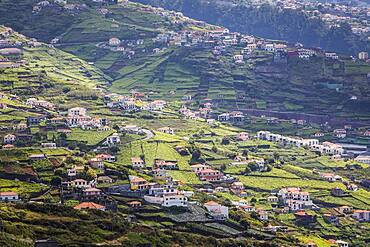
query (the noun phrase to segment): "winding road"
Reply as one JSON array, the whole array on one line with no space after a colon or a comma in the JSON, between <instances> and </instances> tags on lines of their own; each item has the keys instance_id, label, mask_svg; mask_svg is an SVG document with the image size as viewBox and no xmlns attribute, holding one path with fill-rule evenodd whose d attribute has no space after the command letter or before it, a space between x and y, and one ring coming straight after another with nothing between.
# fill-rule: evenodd
<instances>
[{"instance_id":1,"label":"winding road","mask_svg":"<svg viewBox=\"0 0 370 247\"><path fill-rule=\"evenodd\" d=\"M143 131L146 135L146 137L141 140L147 140L151 139L154 135L154 134L151 130L147 129L142 129L142 133Z\"/></svg>"}]
</instances>

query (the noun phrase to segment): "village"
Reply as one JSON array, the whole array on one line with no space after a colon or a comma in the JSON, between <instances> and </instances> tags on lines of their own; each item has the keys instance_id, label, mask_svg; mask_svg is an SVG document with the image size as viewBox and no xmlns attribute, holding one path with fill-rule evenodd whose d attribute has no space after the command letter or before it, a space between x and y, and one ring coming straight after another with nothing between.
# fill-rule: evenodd
<instances>
[{"instance_id":1,"label":"village","mask_svg":"<svg viewBox=\"0 0 370 247\"><path fill-rule=\"evenodd\" d=\"M74 209L79 210L91 209L116 211L120 203L115 198L126 198L125 205L135 212L139 212L148 205L156 205L161 208L179 207L186 209L183 213L187 220L198 222L217 222L221 224L229 219L229 210L240 210L247 213L254 219L263 223L263 227L258 230L269 233L288 232L292 230L290 226L274 223L277 214L293 214L297 225L309 225L317 222L317 217L322 217L327 224L339 225L342 218L351 218L358 222L368 222L370 215L369 207L361 208L345 205L325 209L323 214L319 213L326 207L313 200L309 191L298 187L282 186L262 195L256 204L255 193L249 183L245 183L239 174L247 174L251 173L267 174L283 166L283 159L272 161L265 155L260 156L250 151L245 151L229 156L230 163L224 163L215 165L195 156L195 151L189 151L187 138L182 137L184 130L169 126L152 129L131 124L118 126L109 119L89 116L88 109L81 107L70 108L67 112L58 112L58 106L45 100L30 97L24 101L15 96L2 94L1 98L10 101L17 101L29 107L29 111L39 112L39 117L29 117L10 127L2 129L3 136L2 157L8 156L7 161L14 151L28 150L29 154L24 159L30 168L51 163L55 174L58 170L58 177L49 181L57 191L62 203L75 201ZM366 155L367 150L354 154L341 146L327 141L322 143L317 139L306 139L275 134L268 131L259 131L254 135L240 129L230 138L221 140L221 146L228 145L232 142L240 143L264 141L268 147L272 143L279 143L279 149L296 148L329 157L329 162L358 162L358 167L367 167L370 163L370 156ZM174 113L173 104L163 100L148 101L145 93L133 92L130 96L107 93L104 97L106 107L111 110L133 115L149 112L163 118ZM241 112L235 112L215 114L212 103L207 101L196 111L187 108L192 100L190 96L183 96L182 105L177 110L179 121L198 122L211 130L233 125L239 126L249 117ZM341 198L360 191L367 193L362 187L369 187L368 180L350 180L341 174L313 169L310 173L321 183L329 184L329 192L331 196ZM95 145L84 147L83 152L70 149L67 143L68 137L76 129L95 135L105 132L105 137ZM140 155L130 156L133 151L126 153L126 147L133 144L125 140L129 134L137 137L130 142L140 142L146 145L164 145L176 152L175 159L166 159L167 154L156 156L153 149L145 150ZM11 191L2 191L0 200L6 202L30 202L43 201L42 197L33 198ZM52 139L34 140L35 133L29 134L36 127L55 133ZM44 183L44 178L30 174L17 178L26 181L36 181ZM347 131L335 129L332 134L334 138L343 138ZM349 243L339 238L331 241L339 246L347 246ZM197 194L207 195L208 200L197 201ZM228 203L220 202L220 195L227 197ZM181 217L170 216L176 222L182 221ZM220 148L214 146L211 152L218 153ZM201 144L202 132L195 141ZM164 144L173 140L180 145ZM182 179L193 173L192 180ZM191 161L181 158L191 156ZM125 170L117 169L122 164ZM240 230L234 230L236 234L241 234ZM312 240L306 246L313 246ZM315 137L323 137L317 133ZM241 173L233 173L235 169ZM122 161L122 151L125 157Z\"/></svg>"},{"instance_id":2,"label":"village","mask_svg":"<svg viewBox=\"0 0 370 247\"><path fill-rule=\"evenodd\" d=\"M370 220L369 181L368 174L370 163L369 145L370 141L370 127L353 122L317 122L305 117L287 118L253 114L238 105L223 108L216 99L182 91L162 95L138 88L123 91L110 88L102 72L94 68L94 63L81 61L76 57L58 51L58 47L63 45L63 35L54 39L49 45L27 37L1 25L0 34L0 72L7 72L1 77L0 108L0 170L0 200L3 210L33 208L62 207L72 214L118 216L128 226L154 227L214 236L221 238L249 238L272 241L294 241L295 246L355 246L366 242L366 234ZM220 64L226 55L234 66L255 66L261 57L268 57L271 64L285 66L290 58L303 64L318 58L328 62L348 60L361 66L370 62L366 51L351 57L320 49L244 35L188 18L177 12L140 5L137 9L163 17L174 25L180 24L204 28L204 30L161 31L153 37L130 40L112 36L105 41L93 43L99 51L119 53L131 61L144 56L158 56L178 47L206 50ZM44 1L33 6L35 16L47 8L71 12L75 15L82 13L87 6L58 1ZM127 1L94 1L102 15L110 15L106 5L132 6ZM364 95L350 95L347 101L356 102ZM0 217L6 226L10 218L4 213ZM47 60L39 59L39 52L51 57ZM62 71L61 64L74 63ZM334 84L334 91L341 92L342 88ZM356 239L350 238L354 234L361 236ZM368 81L370 74L362 74ZM22 79L21 83L14 78Z\"/></svg>"}]
</instances>

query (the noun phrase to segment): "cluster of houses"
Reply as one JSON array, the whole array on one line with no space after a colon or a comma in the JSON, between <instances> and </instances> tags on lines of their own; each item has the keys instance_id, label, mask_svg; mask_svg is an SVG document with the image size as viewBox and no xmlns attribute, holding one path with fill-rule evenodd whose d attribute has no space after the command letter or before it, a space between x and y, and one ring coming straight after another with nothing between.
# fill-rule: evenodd
<instances>
[{"instance_id":1,"label":"cluster of houses","mask_svg":"<svg viewBox=\"0 0 370 247\"><path fill-rule=\"evenodd\" d=\"M273 142L278 142L284 145L290 145L298 147L305 147L323 154L334 155L340 155L344 154L344 149L341 145L332 143L330 142L324 142L320 144L318 139L307 139L290 137L272 133L268 131L261 131L257 132L257 138L263 140L267 140Z\"/></svg>"},{"instance_id":2,"label":"cluster of houses","mask_svg":"<svg viewBox=\"0 0 370 247\"><path fill-rule=\"evenodd\" d=\"M146 98L147 98L145 94L140 92L132 92L132 96L126 96L114 94L109 94L104 96L106 103L109 108L114 108L121 109L125 111L134 112L144 110L144 111L159 112L163 111L167 104L168 103L164 100L159 100L147 101Z\"/></svg>"},{"instance_id":3,"label":"cluster of houses","mask_svg":"<svg viewBox=\"0 0 370 247\"><path fill-rule=\"evenodd\" d=\"M294 211L300 210L306 208L311 208L313 205L312 201L310 198L310 194L307 192L303 191L299 188L291 187L287 188L284 188L280 190L277 194L278 196L289 209L289 210Z\"/></svg>"},{"instance_id":4,"label":"cluster of houses","mask_svg":"<svg viewBox=\"0 0 370 247\"><path fill-rule=\"evenodd\" d=\"M330 2L319 2L317 1L307 2L296 0L280 0L273 3L276 7L280 9L291 10L297 10L302 11L308 16L316 18L320 18L328 27L338 27L341 23L345 22L349 24L353 33L360 35L365 35L369 32L369 28L367 24L363 21L369 16L369 11L367 7L359 5L348 5L342 2L336 2L333 4ZM251 1L260 6L261 2L259 1Z\"/></svg>"},{"instance_id":5,"label":"cluster of houses","mask_svg":"<svg viewBox=\"0 0 370 247\"><path fill-rule=\"evenodd\" d=\"M165 170L174 170L178 169L178 166L177 161L166 160L160 159L155 159L152 167L152 171ZM132 157L131 160L131 165L133 169L137 170L141 170L145 168L146 168L146 164L143 158L139 157Z\"/></svg>"},{"instance_id":6,"label":"cluster of houses","mask_svg":"<svg viewBox=\"0 0 370 247\"><path fill-rule=\"evenodd\" d=\"M30 98L26 100L26 104L32 107L38 108L39 107L44 108L50 110L54 110L55 108L54 104L51 103L45 100L42 100L34 98Z\"/></svg>"},{"instance_id":7,"label":"cluster of houses","mask_svg":"<svg viewBox=\"0 0 370 247\"><path fill-rule=\"evenodd\" d=\"M57 128L58 132L65 133L69 133L72 131L68 128L80 128L84 130L109 131L112 129L108 126L109 123L107 119L103 118L94 118L87 115L87 110L82 107L69 108L66 116L59 116L50 118L51 114L46 112L44 115L40 115L27 117L27 124L22 122L14 126L13 129L18 133L9 133L3 136L3 145L13 145L17 140L26 142L31 140L32 136L26 134L28 128L34 125L38 125L42 122L45 122L47 126ZM54 110L55 105L45 100L40 100L33 98L27 100L26 104L32 107L43 111ZM118 133L114 133L107 137L103 144L110 146L118 145L121 141ZM47 148L56 148L55 144L50 143L41 144Z\"/></svg>"}]
</instances>

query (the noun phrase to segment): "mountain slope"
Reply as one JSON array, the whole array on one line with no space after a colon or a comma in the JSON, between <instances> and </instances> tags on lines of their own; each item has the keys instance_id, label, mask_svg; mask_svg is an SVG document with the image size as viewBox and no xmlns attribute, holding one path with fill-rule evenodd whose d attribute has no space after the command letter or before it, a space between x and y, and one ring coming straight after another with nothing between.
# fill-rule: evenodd
<instances>
[{"instance_id":1,"label":"mountain slope","mask_svg":"<svg viewBox=\"0 0 370 247\"><path fill-rule=\"evenodd\" d=\"M60 50L30 39L11 30L3 26L0 26L0 33L4 34L7 33L7 39L12 42L17 43L21 53L17 58L5 56L5 62L1 62L2 66L5 64L12 64L12 67L4 67L0 68L0 88L2 92L16 94L25 97L40 97L63 105L67 99L69 104L85 96L89 98L96 93L94 89L98 86L104 86L109 77L105 76L101 71L93 67L77 57Z\"/></svg>"},{"instance_id":2,"label":"mountain slope","mask_svg":"<svg viewBox=\"0 0 370 247\"><path fill-rule=\"evenodd\" d=\"M345 23L338 27L334 27L328 28L323 21L317 18L311 18L301 11L287 8L280 10L274 6L266 4L257 7L249 4L245 1L213 1L195 0L191 1L177 0L135 0L133 1L182 12L189 17L201 20L217 25L225 26L231 30L272 39L282 39L291 42L301 42L308 46L313 46L348 54L353 54L365 50L370 51L370 43L366 37L362 38L352 33L350 27Z\"/></svg>"},{"instance_id":3,"label":"mountain slope","mask_svg":"<svg viewBox=\"0 0 370 247\"><path fill-rule=\"evenodd\" d=\"M365 63L354 62L347 58L336 61L321 58L313 59L309 61L293 59L289 59L286 65L274 62L273 55L261 51L254 57L249 58L244 64L235 64L233 58L234 54L239 54L244 47L242 44L227 48L224 54L215 57L212 53L212 48L194 45L183 46L173 45L168 46L153 41L160 34L175 34L179 36L184 32L194 31L205 32L216 27L176 14L129 2L110 5L95 5L90 1L73 1L77 4L73 11L69 8L54 6L43 7L36 15L29 11L36 5L36 1L27 0L28 6L23 12L19 10L13 15L29 16L35 20L19 28L25 31L35 29L34 37L42 39L58 38L55 46L92 63L109 76L110 90L114 92L127 93L132 90L146 92L153 98L179 99L186 94L191 94L198 100L209 98L222 109L251 109L272 111L316 113L348 117L368 118L370 102L369 82L366 76L370 71L370 66ZM58 9L59 17L69 16L70 20L59 26L58 32L54 32L52 27L45 26L45 30L53 35L44 36L39 32L45 19L54 20L54 9ZM112 38L119 38L123 51L111 46L108 41ZM358 100L350 100L351 96L356 96ZM0 17L1 22L7 19Z\"/></svg>"}]
</instances>

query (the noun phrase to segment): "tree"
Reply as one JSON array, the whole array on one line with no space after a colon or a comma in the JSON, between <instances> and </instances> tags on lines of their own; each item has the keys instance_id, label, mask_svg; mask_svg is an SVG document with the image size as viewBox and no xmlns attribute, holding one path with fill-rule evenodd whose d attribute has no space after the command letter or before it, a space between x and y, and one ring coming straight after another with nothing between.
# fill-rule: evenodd
<instances>
[{"instance_id":1,"label":"tree","mask_svg":"<svg viewBox=\"0 0 370 247\"><path fill-rule=\"evenodd\" d=\"M250 228L250 224L248 220L244 218L242 218L239 223L245 228L247 229Z\"/></svg>"},{"instance_id":2,"label":"tree","mask_svg":"<svg viewBox=\"0 0 370 247\"><path fill-rule=\"evenodd\" d=\"M221 142L222 145L226 145L230 144L230 142L229 138L225 137L224 137Z\"/></svg>"},{"instance_id":3,"label":"tree","mask_svg":"<svg viewBox=\"0 0 370 247\"><path fill-rule=\"evenodd\" d=\"M51 181L50 184L53 186L60 186L62 181L61 177L57 176L54 176Z\"/></svg>"},{"instance_id":4,"label":"tree","mask_svg":"<svg viewBox=\"0 0 370 247\"><path fill-rule=\"evenodd\" d=\"M244 174L247 175L251 173L252 172L249 166L247 166L244 170Z\"/></svg>"},{"instance_id":5,"label":"tree","mask_svg":"<svg viewBox=\"0 0 370 247\"><path fill-rule=\"evenodd\" d=\"M192 158L191 159L195 161L199 160L201 156L201 153L199 149L194 149L192 153Z\"/></svg>"}]
</instances>

